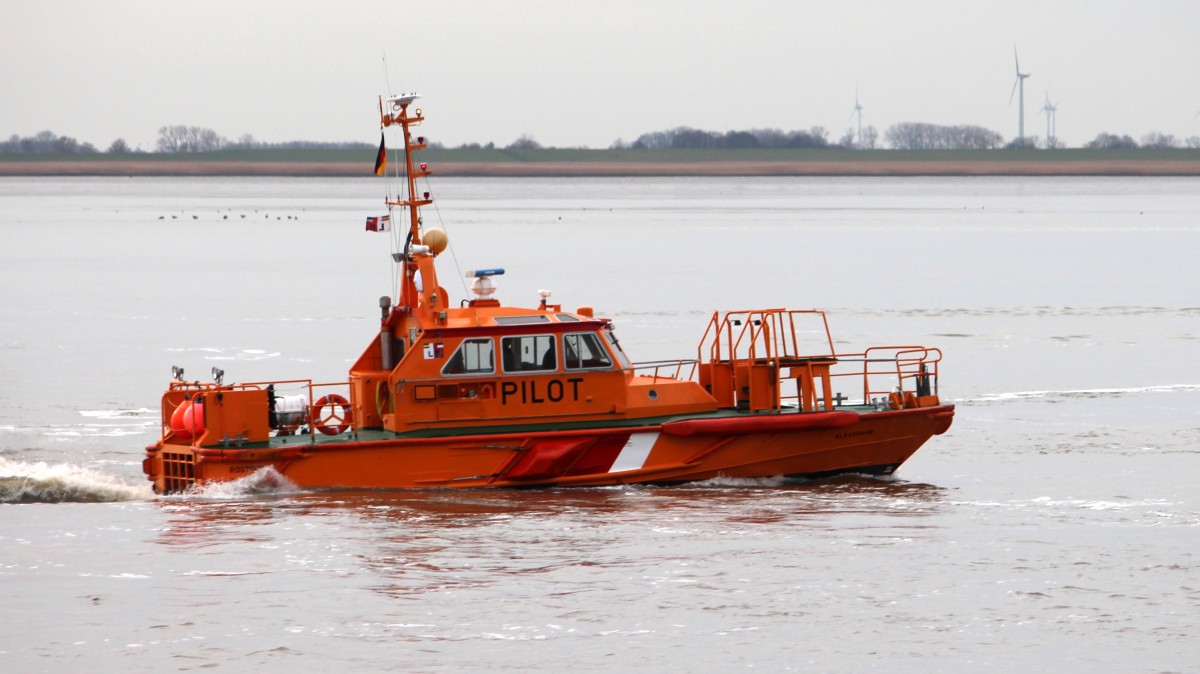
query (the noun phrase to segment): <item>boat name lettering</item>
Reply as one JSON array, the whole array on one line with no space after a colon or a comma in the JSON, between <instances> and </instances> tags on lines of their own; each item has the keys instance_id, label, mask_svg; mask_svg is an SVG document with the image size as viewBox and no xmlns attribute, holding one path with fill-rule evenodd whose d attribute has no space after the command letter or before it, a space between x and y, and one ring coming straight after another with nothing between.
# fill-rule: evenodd
<instances>
[{"instance_id":1,"label":"boat name lettering","mask_svg":"<svg viewBox=\"0 0 1200 674\"><path fill-rule=\"evenodd\" d=\"M863 436L874 434L874 430L870 429L864 430L848 431L836 434L834 438L840 439Z\"/></svg>"},{"instance_id":2,"label":"boat name lettering","mask_svg":"<svg viewBox=\"0 0 1200 674\"><path fill-rule=\"evenodd\" d=\"M571 401L579 401L579 384L583 381L583 377L575 377L564 380L558 379L551 379L543 384L537 380L509 381L501 383L500 396L502 404L508 404L510 398L519 398L522 404L552 402L559 402L569 397Z\"/></svg>"}]
</instances>

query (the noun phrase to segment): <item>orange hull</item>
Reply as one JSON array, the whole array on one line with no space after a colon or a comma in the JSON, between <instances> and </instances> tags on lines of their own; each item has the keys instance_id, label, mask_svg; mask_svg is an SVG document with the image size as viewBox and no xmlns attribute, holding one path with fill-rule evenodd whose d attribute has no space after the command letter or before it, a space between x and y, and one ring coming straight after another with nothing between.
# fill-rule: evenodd
<instances>
[{"instance_id":1,"label":"orange hull","mask_svg":"<svg viewBox=\"0 0 1200 674\"><path fill-rule=\"evenodd\" d=\"M680 420L652 426L527 433L496 433L437 438L347 439L300 445L246 448L205 448L168 444L148 448L145 469L159 492L180 491L194 485L239 479L269 466L298 487L316 489L351 488L393 489L397 488L595 486L643 483L676 483L724 477L822 476L844 472L890 474L932 436L946 431L953 417L953 404L932 407L862 414L846 411Z\"/></svg>"}]
</instances>

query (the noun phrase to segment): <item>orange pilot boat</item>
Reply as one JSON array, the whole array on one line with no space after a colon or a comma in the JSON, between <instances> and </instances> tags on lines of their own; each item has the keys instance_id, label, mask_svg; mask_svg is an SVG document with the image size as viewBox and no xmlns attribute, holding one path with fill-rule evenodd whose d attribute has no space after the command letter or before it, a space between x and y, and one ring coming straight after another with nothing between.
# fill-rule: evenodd
<instances>
[{"instance_id":1,"label":"orange pilot boat","mask_svg":"<svg viewBox=\"0 0 1200 674\"><path fill-rule=\"evenodd\" d=\"M302 489L591 486L643 483L668 484L724 477L825 476L840 473L891 474L932 436L950 427L955 407L938 400L940 350L921 346L879 346L860 353L837 353L823 312L816 310L756 309L713 314L692 359L632 364L616 339L611 322L584 306L572 312L547 302L548 292L536 308L506 306L493 297L498 269L472 270L474 297L455 305L438 282L435 262L449 241L443 230L423 227L420 211L433 200L416 190L416 180L431 173L413 157L426 144L411 131L424 120L412 93L381 100L381 125L403 132L405 194L387 200L389 217L398 209L407 221L397 235L395 296L381 298L381 327L349 370L347 382L328 383L300 380L226 384L216 368L213 382L184 381L180 368L162 398L162 438L147 448L142 468L158 493L184 492L208 483L240 479L262 470L274 470ZM799 341L812 333L822 336L806 348Z\"/></svg>"}]
</instances>

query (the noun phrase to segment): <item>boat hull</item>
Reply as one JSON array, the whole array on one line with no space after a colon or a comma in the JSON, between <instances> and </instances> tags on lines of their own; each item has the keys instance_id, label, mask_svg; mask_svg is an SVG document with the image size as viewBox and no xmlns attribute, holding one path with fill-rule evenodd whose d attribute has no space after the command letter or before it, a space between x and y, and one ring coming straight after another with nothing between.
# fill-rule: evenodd
<instances>
[{"instance_id":1,"label":"boat hull","mask_svg":"<svg viewBox=\"0 0 1200 674\"><path fill-rule=\"evenodd\" d=\"M645 483L680 483L718 478L811 477L850 472L891 474L931 437L946 431L952 422L954 405L874 412L841 411L685 419L644 426L562 429L420 438L375 436L365 433L341 441L281 443L250 447L202 447L165 443L148 447L143 469L160 493L185 491L210 482L233 481L270 467L298 487L309 489L364 488L368 489L599 486Z\"/></svg>"}]
</instances>

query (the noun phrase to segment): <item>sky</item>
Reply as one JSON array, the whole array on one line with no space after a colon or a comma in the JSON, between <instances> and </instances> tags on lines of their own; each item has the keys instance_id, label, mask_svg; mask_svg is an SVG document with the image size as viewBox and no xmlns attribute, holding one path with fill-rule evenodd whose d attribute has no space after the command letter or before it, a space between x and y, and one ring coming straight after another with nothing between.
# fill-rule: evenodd
<instances>
[{"instance_id":1,"label":"sky","mask_svg":"<svg viewBox=\"0 0 1200 674\"><path fill-rule=\"evenodd\" d=\"M419 91L429 140L452 146L470 142L507 144L526 134L545 146L602 148L651 132L686 126L710 131L826 128L833 142L851 127L856 90L864 123L882 134L895 123L972 124L1015 138L1018 134L1014 47L1025 73L1025 135L1046 135L1045 97L1056 105L1057 136L1069 146L1079 146L1103 132L1140 137L1154 131L1186 139L1200 133L1200 0L833 1L773 0L536 0L322 1L308 0L0 0L0 138L49 130L106 149L115 138L151 151L163 125L209 127L228 139L347 141L376 142L379 94Z\"/></svg>"}]
</instances>

